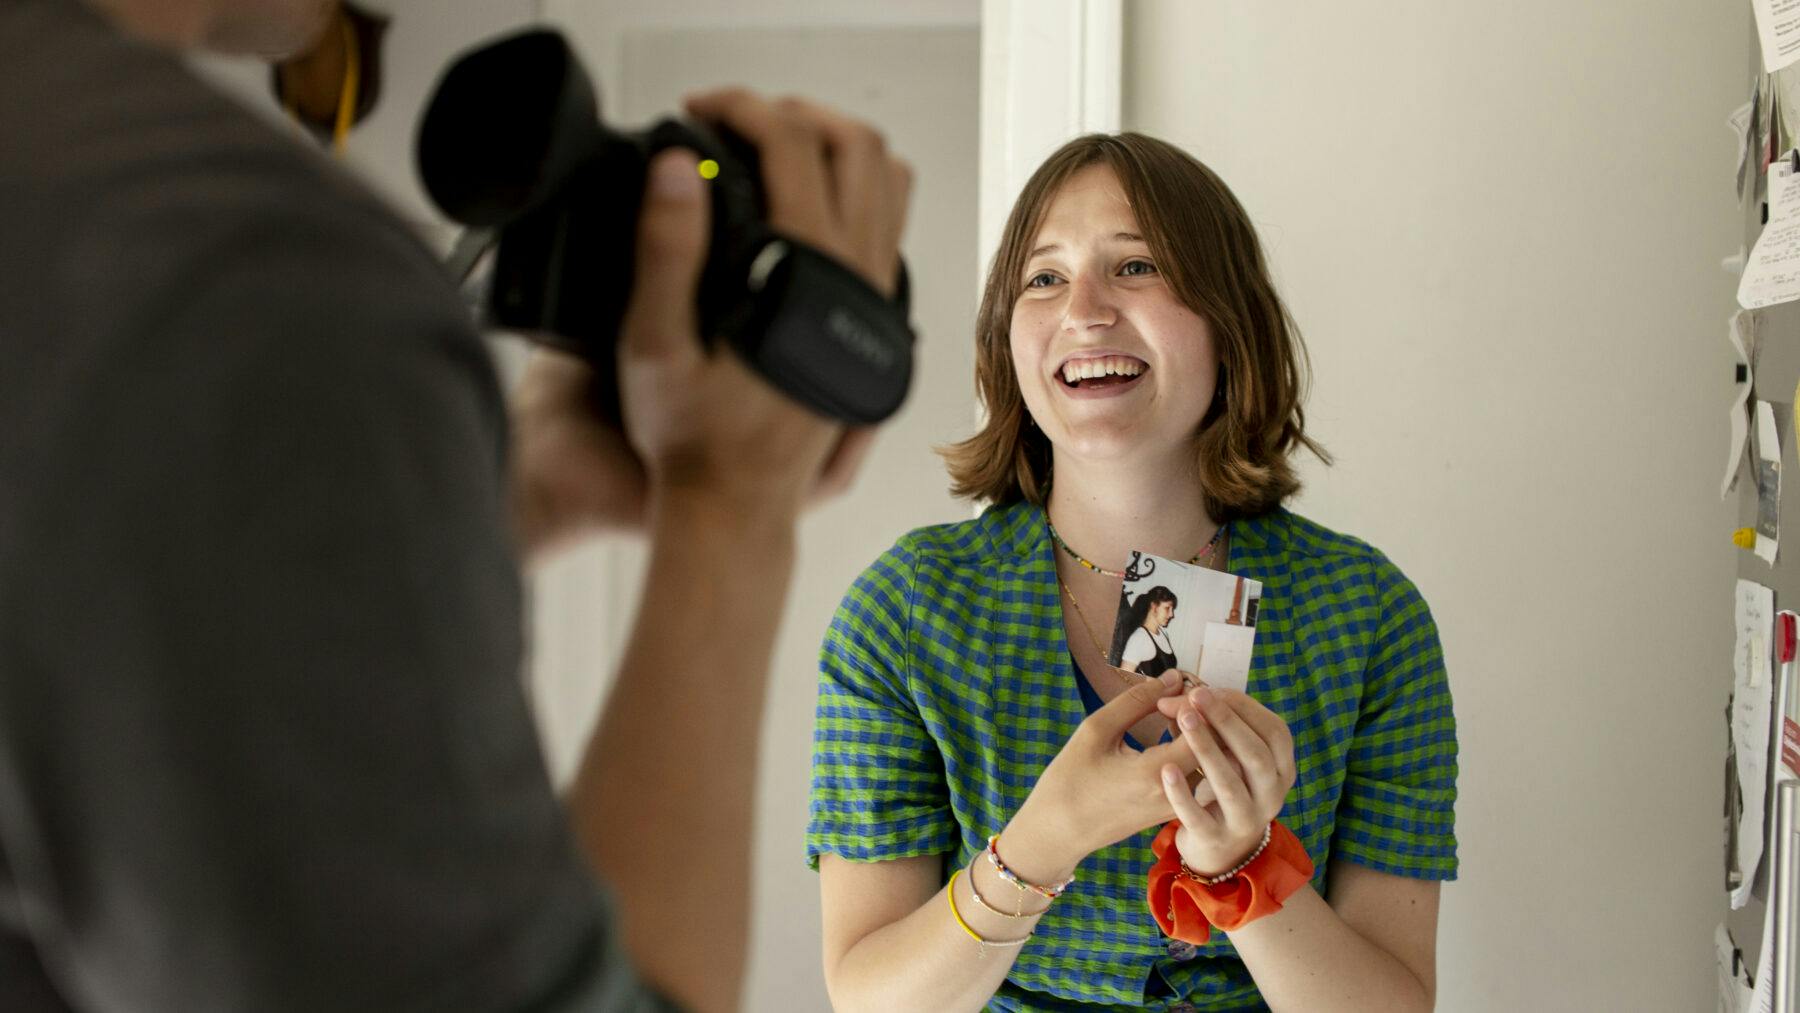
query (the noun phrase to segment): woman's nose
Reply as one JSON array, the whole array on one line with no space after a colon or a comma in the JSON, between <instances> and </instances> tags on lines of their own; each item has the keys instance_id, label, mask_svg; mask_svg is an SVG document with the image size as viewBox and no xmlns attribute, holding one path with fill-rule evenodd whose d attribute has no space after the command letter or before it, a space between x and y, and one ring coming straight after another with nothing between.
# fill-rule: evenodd
<instances>
[{"instance_id":1,"label":"woman's nose","mask_svg":"<svg viewBox=\"0 0 1800 1013\"><path fill-rule=\"evenodd\" d=\"M1063 329L1074 336L1094 328L1109 326L1116 322L1117 315L1105 285L1078 277L1070 282L1063 315Z\"/></svg>"}]
</instances>

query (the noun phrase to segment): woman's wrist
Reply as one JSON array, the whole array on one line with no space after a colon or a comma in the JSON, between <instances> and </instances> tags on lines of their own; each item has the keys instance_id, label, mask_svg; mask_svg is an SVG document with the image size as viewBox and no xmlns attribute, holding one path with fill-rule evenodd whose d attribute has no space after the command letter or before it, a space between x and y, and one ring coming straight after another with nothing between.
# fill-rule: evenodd
<instances>
[{"instance_id":1,"label":"woman's wrist","mask_svg":"<svg viewBox=\"0 0 1800 1013\"><path fill-rule=\"evenodd\" d=\"M1042 810L1033 806L1028 799L1000 834L997 844L1001 859L1018 878L1030 883L1048 886L1061 883L1069 879L1088 851L1073 843L1071 835L1043 816Z\"/></svg>"},{"instance_id":2,"label":"woman's wrist","mask_svg":"<svg viewBox=\"0 0 1800 1013\"><path fill-rule=\"evenodd\" d=\"M1226 879L1240 871L1260 856L1270 842L1273 825L1272 820L1257 839L1252 841L1248 849L1243 850L1240 858L1228 865L1222 865L1217 869L1190 861L1187 855L1177 847L1177 855L1182 870L1188 877L1208 884Z\"/></svg>"}]
</instances>

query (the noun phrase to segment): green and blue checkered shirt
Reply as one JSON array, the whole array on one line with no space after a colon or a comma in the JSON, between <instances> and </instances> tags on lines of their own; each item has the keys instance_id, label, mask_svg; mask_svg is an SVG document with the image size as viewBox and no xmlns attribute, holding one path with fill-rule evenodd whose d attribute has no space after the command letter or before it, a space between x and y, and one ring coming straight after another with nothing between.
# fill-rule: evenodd
<instances>
[{"instance_id":1,"label":"green and blue checkered shirt","mask_svg":"<svg viewBox=\"0 0 1800 1013\"><path fill-rule=\"evenodd\" d=\"M824 640L814 746L807 860L828 852L857 862L946 854L946 873L969 861L1019 808L1042 772L1087 713L1068 648L1051 545L1042 509L1023 503L989 510L975 520L918 529L883 554L850 588ZM1376 549L1283 510L1232 523L1229 570L1264 584L1248 691L1289 723L1295 742L1298 777L1280 818L1304 843L1317 868L1313 886L1323 894L1331 858L1402 876L1445 881L1457 875L1453 820L1457 758L1454 717L1435 623L1413 584ZM1179 1001L1204 1011L1263 1008L1253 981L1222 932L1197 950L1164 938L1144 902L1154 826L1081 862L1076 884L1043 916L989 1010L1169 1009Z\"/></svg>"}]
</instances>

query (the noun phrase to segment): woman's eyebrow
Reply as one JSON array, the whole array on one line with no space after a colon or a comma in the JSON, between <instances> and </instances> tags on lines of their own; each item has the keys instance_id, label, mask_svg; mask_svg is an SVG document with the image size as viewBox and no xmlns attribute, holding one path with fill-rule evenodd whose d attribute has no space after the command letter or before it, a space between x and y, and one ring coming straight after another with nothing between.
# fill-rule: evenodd
<instances>
[{"instance_id":1,"label":"woman's eyebrow","mask_svg":"<svg viewBox=\"0 0 1800 1013\"><path fill-rule=\"evenodd\" d=\"M1028 260L1043 255L1059 251L1062 247L1058 244L1052 243L1033 249L1028 256ZM1128 232L1120 232L1111 237L1113 241L1144 243L1143 237L1137 234Z\"/></svg>"}]
</instances>

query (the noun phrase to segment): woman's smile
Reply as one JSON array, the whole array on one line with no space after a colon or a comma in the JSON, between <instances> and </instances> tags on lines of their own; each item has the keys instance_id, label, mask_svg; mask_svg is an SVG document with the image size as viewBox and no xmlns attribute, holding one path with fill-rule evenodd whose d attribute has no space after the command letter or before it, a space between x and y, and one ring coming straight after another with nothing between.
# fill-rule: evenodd
<instances>
[{"instance_id":1,"label":"woman's smile","mask_svg":"<svg viewBox=\"0 0 1800 1013\"><path fill-rule=\"evenodd\" d=\"M1146 362L1135 356L1107 351L1078 353L1065 359L1057 371L1064 392L1073 397L1088 398L1117 396L1137 386L1150 369Z\"/></svg>"}]
</instances>

